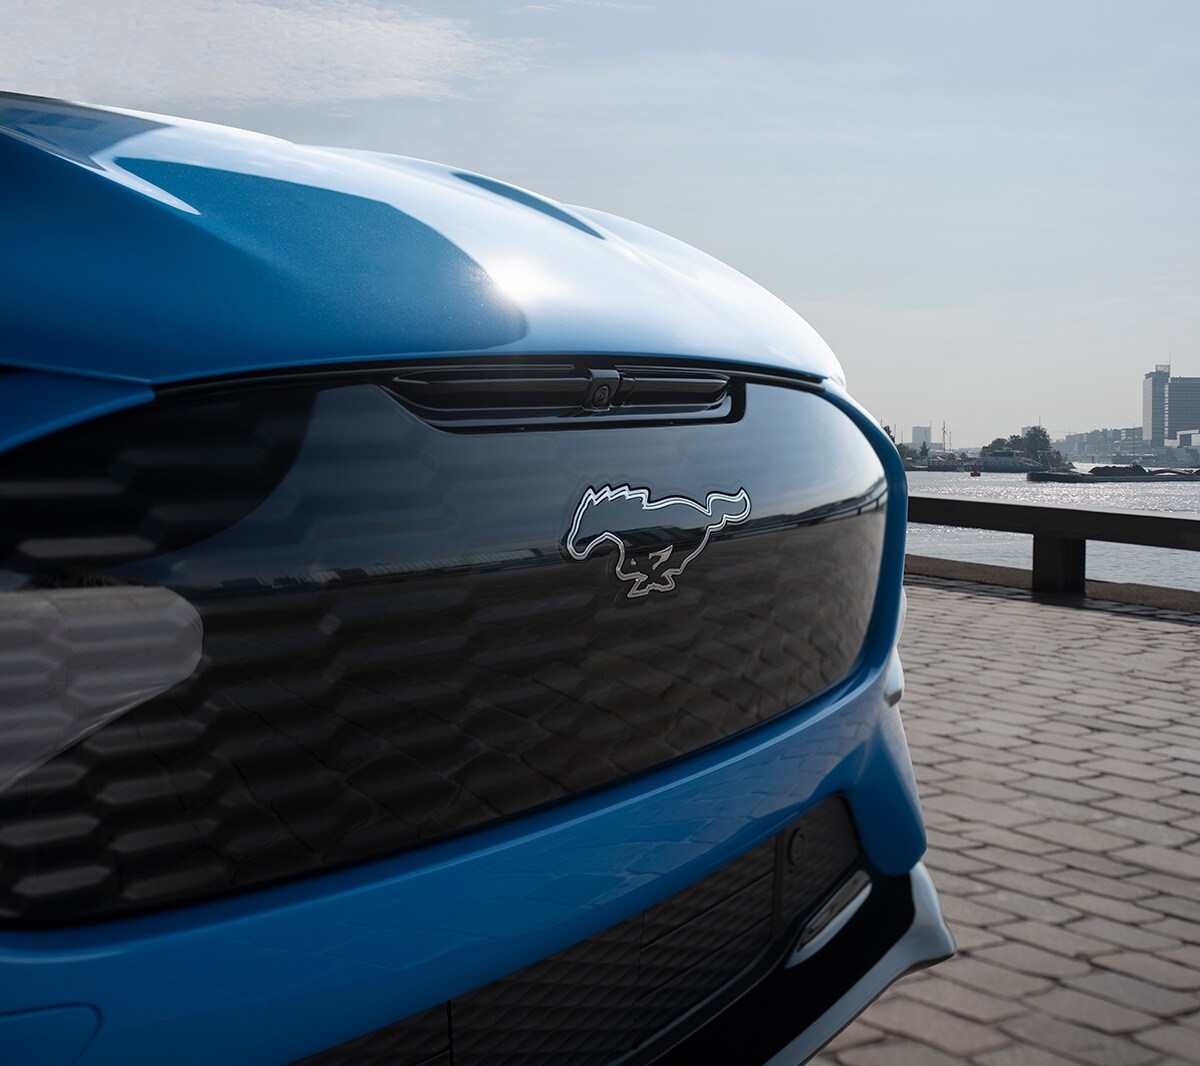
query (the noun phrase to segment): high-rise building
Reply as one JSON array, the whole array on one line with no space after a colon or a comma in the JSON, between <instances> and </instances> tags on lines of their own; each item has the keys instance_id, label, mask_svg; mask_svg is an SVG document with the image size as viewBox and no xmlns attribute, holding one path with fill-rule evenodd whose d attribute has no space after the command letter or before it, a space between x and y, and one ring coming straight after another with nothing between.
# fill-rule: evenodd
<instances>
[{"instance_id":1,"label":"high-rise building","mask_svg":"<svg viewBox=\"0 0 1200 1066\"><path fill-rule=\"evenodd\" d=\"M1151 372L1145 374L1143 384L1143 440L1150 448L1163 448L1166 434L1166 400L1170 369L1169 365L1159 365Z\"/></svg>"},{"instance_id":2,"label":"high-rise building","mask_svg":"<svg viewBox=\"0 0 1200 1066\"><path fill-rule=\"evenodd\" d=\"M1170 377L1167 385L1165 401L1165 436L1170 438L1177 437L1181 432L1200 429L1200 377Z\"/></svg>"},{"instance_id":3,"label":"high-rise building","mask_svg":"<svg viewBox=\"0 0 1200 1066\"><path fill-rule=\"evenodd\" d=\"M919 449L923 443L930 448L932 448L932 426L913 426L912 431L911 446L915 449Z\"/></svg>"}]
</instances>

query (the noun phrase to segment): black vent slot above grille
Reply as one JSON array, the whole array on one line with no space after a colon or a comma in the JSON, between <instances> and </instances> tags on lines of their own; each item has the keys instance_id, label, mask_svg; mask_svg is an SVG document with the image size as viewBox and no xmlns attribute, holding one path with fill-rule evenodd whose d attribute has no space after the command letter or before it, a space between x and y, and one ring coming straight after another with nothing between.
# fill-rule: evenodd
<instances>
[{"instance_id":1,"label":"black vent slot above grille","mask_svg":"<svg viewBox=\"0 0 1200 1066\"><path fill-rule=\"evenodd\" d=\"M558 365L497 365L413 368L395 376L387 387L412 411L432 424L453 429L494 428L505 425L560 427L575 420L589 425L618 422L726 420L740 415L734 384L726 374L678 370L665 367L594 368L562 364Z\"/></svg>"}]
</instances>

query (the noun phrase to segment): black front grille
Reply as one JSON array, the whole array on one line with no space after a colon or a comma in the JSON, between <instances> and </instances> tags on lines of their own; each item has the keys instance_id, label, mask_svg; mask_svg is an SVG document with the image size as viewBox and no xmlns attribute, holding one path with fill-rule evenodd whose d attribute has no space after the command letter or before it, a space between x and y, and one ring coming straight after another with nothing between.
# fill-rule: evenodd
<instances>
[{"instance_id":1,"label":"black front grille","mask_svg":"<svg viewBox=\"0 0 1200 1066\"><path fill-rule=\"evenodd\" d=\"M812 809L788 830L655 907L529 967L428 1011L303 1060L305 1066L424 1066L425 1062L470 1066L603 1066L613 1063L643 1064L688 1036L775 964L806 918L863 861L848 811L841 798L833 798ZM786 845L796 830L806 837L802 855Z\"/></svg>"},{"instance_id":2,"label":"black front grille","mask_svg":"<svg viewBox=\"0 0 1200 1066\"><path fill-rule=\"evenodd\" d=\"M0 599L71 586L159 585L187 599L203 621L203 658L192 676L22 772L0 794L0 923L50 925L114 916L256 886L380 855L554 802L703 748L793 707L847 676L869 622L879 567L885 498L878 459L848 420L815 394L746 384L746 412L736 423L459 435L431 428L374 384L184 397L116 416L12 453L0 462L0 590ZM640 595L614 572L615 552L571 559L564 540L585 490L622 481L659 496L745 492L750 516L716 532L667 590ZM695 532L639 517L621 526L631 567L674 546L677 560L697 549Z\"/></svg>"}]
</instances>

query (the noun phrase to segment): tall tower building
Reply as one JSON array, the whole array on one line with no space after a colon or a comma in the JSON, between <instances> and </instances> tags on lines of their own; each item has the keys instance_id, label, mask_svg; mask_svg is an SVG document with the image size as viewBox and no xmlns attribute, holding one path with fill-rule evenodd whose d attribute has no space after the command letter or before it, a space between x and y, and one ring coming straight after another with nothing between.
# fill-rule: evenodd
<instances>
[{"instance_id":1,"label":"tall tower building","mask_svg":"<svg viewBox=\"0 0 1200 1066\"><path fill-rule=\"evenodd\" d=\"M1170 377L1166 392L1165 436L1169 438L1177 437L1180 432L1200 429L1200 377Z\"/></svg>"},{"instance_id":2,"label":"tall tower building","mask_svg":"<svg viewBox=\"0 0 1200 1066\"><path fill-rule=\"evenodd\" d=\"M1170 375L1170 366L1160 364L1151 372L1145 374L1143 384L1143 440L1150 448L1163 448L1166 432L1166 416L1167 388Z\"/></svg>"}]
</instances>

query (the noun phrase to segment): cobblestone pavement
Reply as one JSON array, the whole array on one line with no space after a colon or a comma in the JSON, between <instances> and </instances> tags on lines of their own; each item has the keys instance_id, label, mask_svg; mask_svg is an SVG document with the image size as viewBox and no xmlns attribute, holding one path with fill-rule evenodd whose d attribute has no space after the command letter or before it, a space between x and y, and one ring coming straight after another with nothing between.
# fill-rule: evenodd
<instances>
[{"instance_id":1,"label":"cobblestone pavement","mask_svg":"<svg viewBox=\"0 0 1200 1066\"><path fill-rule=\"evenodd\" d=\"M956 959L900 981L815 1060L827 1066L1070 1066L1145 1066L1200 1062L1200 617L1140 608L1033 603L1028 593L933 579L913 579L902 646L908 683L902 709L929 829L929 865L960 949Z\"/></svg>"}]
</instances>

